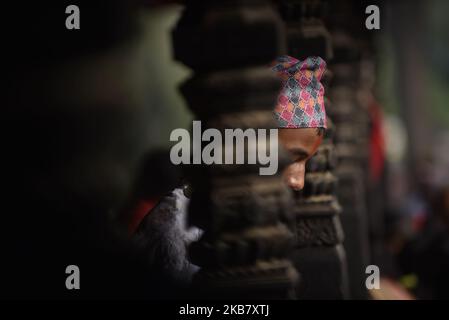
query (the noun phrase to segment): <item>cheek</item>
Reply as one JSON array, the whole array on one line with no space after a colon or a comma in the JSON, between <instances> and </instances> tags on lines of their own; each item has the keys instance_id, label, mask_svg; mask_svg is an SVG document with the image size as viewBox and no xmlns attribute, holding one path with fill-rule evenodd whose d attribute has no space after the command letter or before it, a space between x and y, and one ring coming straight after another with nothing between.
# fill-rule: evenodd
<instances>
[{"instance_id":1,"label":"cheek","mask_svg":"<svg viewBox=\"0 0 449 320\"><path fill-rule=\"evenodd\" d=\"M290 187L295 190L301 190L304 186L305 165L305 161L301 161L303 162L294 163L287 167L284 172L283 175L284 180L287 184Z\"/></svg>"}]
</instances>

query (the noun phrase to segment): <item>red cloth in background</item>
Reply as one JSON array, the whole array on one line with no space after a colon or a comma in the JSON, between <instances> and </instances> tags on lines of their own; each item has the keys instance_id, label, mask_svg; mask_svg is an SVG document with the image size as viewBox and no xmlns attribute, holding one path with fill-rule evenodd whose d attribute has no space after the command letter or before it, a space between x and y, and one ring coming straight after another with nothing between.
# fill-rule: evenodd
<instances>
[{"instance_id":1,"label":"red cloth in background","mask_svg":"<svg viewBox=\"0 0 449 320\"><path fill-rule=\"evenodd\" d=\"M155 198L147 199L141 199L133 208L131 214L131 218L128 225L128 231L131 236L134 232L135 232L142 221L158 203L160 199L159 197L153 197Z\"/></svg>"},{"instance_id":2,"label":"red cloth in background","mask_svg":"<svg viewBox=\"0 0 449 320\"><path fill-rule=\"evenodd\" d=\"M370 104L369 111L372 126L370 136L370 176L373 182L377 182L381 179L383 172L385 164L385 144L383 132L382 128L383 126L383 117L380 105L373 99L372 103Z\"/></svg>"}]
</instances>

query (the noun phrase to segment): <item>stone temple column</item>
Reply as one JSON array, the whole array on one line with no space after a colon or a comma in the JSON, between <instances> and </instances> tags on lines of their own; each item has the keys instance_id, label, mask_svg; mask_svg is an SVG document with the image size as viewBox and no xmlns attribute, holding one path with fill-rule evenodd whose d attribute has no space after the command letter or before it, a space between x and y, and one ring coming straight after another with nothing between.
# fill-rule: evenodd
<instances>
[{"instance_id":1,"label":"stone temple column","mask_svg":"<svg viewBox=\"0 0 449 320\"><path fill-rule=\"evenodd\" d=\"M278 175L259 175L259 166L266 166L259 163L255 165L210 165L200 164L187 166L186 172L194 189L189 210L189 223L205 230L202 238L190 248L191 260L201 268L193 280L192 295L207 298L268 298L281 299L294 297L294 287L299 277L288 257L293 239L291 209L291 194ZM281 85L267 66L277 55L285 53L283 26L281 19L268 1L259 0L245 1L192 0L186 2L185 9L173 33L175 58L193 69L193 76L182 85L181 90L190 108L201 122L203 132L207 128L216 128L224 135L224 129L275 128L272 111ZM248 149L261 148L264 140L258 139L245 142L245 158ZM279 167L280 173L286 158L281 151Z\"/></svg>"},{"instance_id":2,"label":"stone temple column","mask_svg":"<svg viewBox=\"0 0 449 320\"><path fill-rule=\"evenodd\" d=\"M334 174L336 163L335 147L333 142L334 134L334 125L328 117L328 128L325 138L316 155L309 160L306 170L305 185L303 192L295 193L294 200L295 204L292 209L296 222L296 230L295 249L292 256L295 265L301 276L301 282L297 287L297 296L301 299L345 299L348 295L347 272L345 251L342 245L343 235L340 219L341 208L336 195L337 180ZM303 59L309 56L321 56L324 60L329 61L333 55L330 35L323 22L322 17L326 9L324 1L304 1L285 0L280 2L279 7L286 24L287 30L288 53L298 59ZM331 74L329 70L324 74L323 83L327 92ZM326 109L330 111L333 107L329 99L325 98Z\"/></svg>"},{"instance_id":3,"label":"stone temple column","mask_svg":"<svg viewBox=\"0 0 449 320\"><path fill-rule=\"evenodd\" d=\"M358 95L361 84L360 72L361 52L360 38L365 27L364 10L361 4L354 0L345 0L347 1L331 2L330 13L326 20L330 28L333 40L334 58L329 66L333 73L333 77L328 93L334 106L330 111L336 126L335 139L338 161L336 172L339 182L337 193L343 207L342 222L345 235L344 247L347 253L350 295L352 299L365 299L369 297L365 282L367 276L365 272L370 262L369 226L367 206L367 181L369 169L369 135L370 131L368 110L359 102Z\"/></svg>"}]
</instances>

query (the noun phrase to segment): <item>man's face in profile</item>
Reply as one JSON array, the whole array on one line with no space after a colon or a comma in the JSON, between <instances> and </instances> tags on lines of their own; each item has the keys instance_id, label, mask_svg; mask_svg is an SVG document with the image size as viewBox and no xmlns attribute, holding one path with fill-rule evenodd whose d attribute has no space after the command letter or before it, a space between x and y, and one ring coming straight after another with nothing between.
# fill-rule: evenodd
<instances>
[{"instance_id":1,"label":"man's face in profile","mask_svg":"<svg viewBox=\"0 0 449 320\"><path fill-rule=\"evenodd\" d=\"M282 146L287 150L291 157L291 163L283 170L283 178L287 185L294 190L297 191L301 190L304 186L305 172L305 166L308 159L314 155L322 141L324 135L316 128L283 128L279 130L279 140Z\"/></svg>"}]
</instances>

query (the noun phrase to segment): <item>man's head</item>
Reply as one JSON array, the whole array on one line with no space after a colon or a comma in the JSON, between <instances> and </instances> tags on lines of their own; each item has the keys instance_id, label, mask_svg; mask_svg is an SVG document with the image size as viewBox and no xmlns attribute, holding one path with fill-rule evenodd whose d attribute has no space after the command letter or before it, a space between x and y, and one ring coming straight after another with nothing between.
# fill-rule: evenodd
<instances>
[{"instance_id":1,"label":"man's head","mask_svg":"<svg viewBox=\"0 0 449 320\"><path fill-rule=\"evenodd\" d=\"M282 172L284 179L288 186L295 190L301 190L304 186L305 166L307 161L317 150L322 141L326 124L326 117L324 105L324 89L320 81L326 66L325 61L318 57L310 57L302 61L296 59L288 56L280 56L275 62L273 69L281 79L283 86L274 111L279 130L279 139L281 144L290 154L292 163Z\"/></svg>"}]
</instances>

